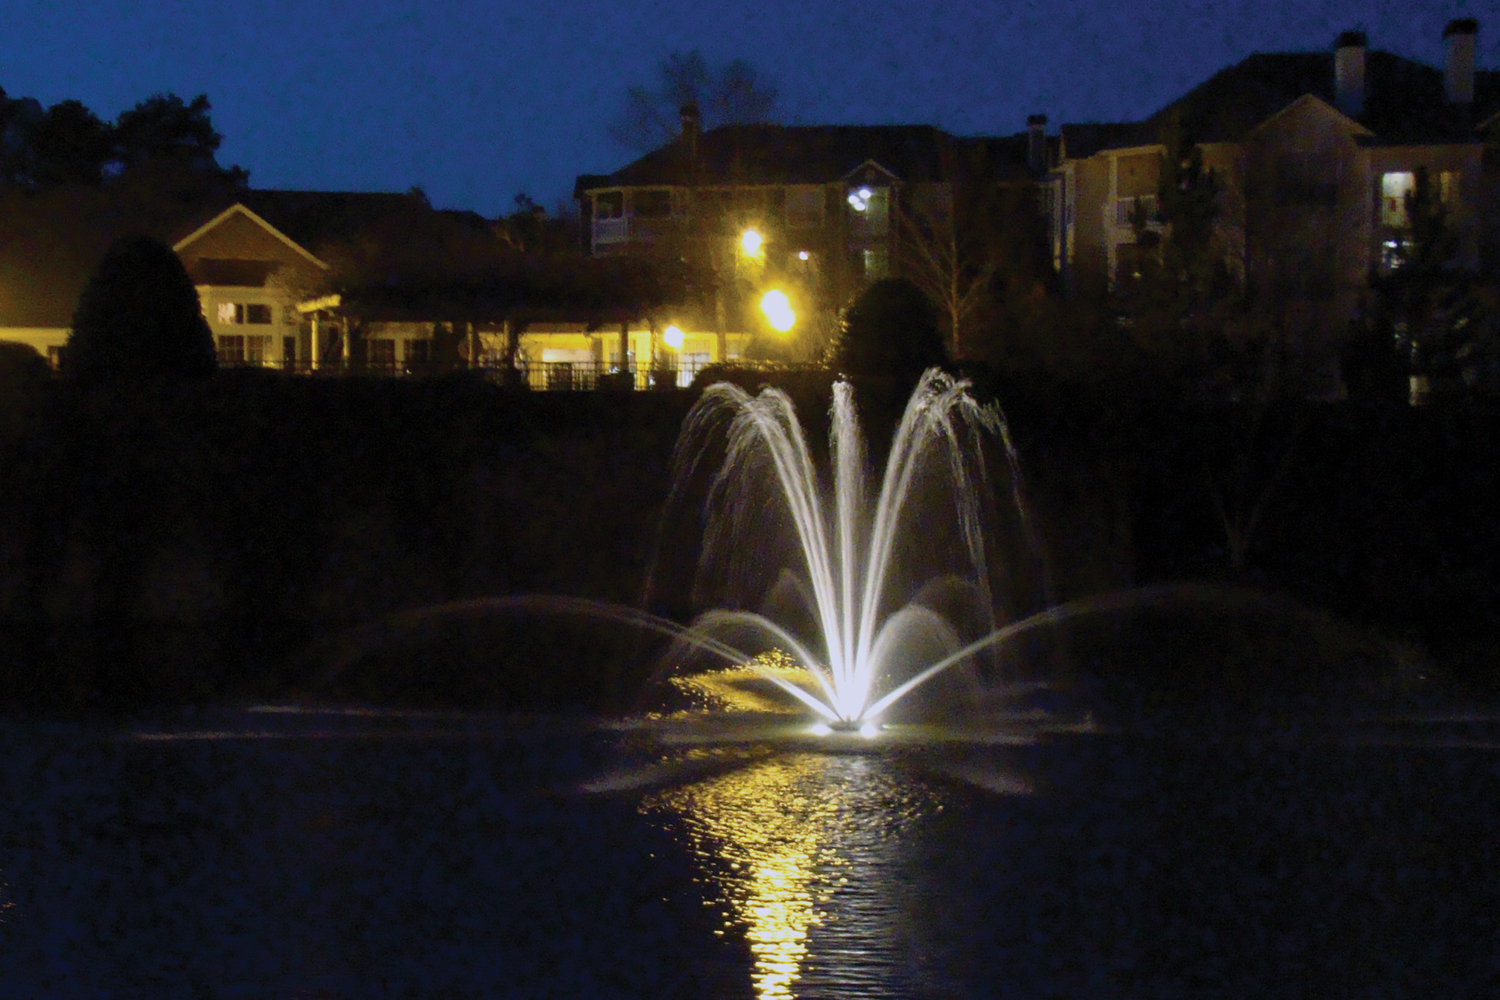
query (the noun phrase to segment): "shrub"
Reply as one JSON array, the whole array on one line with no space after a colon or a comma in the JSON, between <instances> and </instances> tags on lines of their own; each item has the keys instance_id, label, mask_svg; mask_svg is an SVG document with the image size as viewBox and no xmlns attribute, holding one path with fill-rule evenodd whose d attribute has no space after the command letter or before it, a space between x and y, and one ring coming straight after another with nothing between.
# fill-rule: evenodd
<instances>
[{"instance_id":1,"label":"shrub","mask_svg":"<svg viewBox=\"0 0 1500 1000\"><path fill-rule=\"evenodd\" d=\"M196 291L180 259L168 246L146 236L130 236L117 241L105 254L78 300L64 361L64 371L77 380L91 382L123 382L145 378L202 376L214 372L216 362L213 340Z\"/></svg>"}]
</instances>

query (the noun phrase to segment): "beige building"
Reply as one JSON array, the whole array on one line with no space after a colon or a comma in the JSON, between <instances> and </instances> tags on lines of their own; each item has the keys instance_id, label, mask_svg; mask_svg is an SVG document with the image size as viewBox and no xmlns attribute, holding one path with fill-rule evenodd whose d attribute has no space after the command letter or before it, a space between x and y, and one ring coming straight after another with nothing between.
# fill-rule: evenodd
<instances>
[{"instance_id":1,"label":"beige building","mask_svg":"<svg viewBox=\"0 0 1500 1000\"><path fill-rule=\"evenodd\" d=\"M1431 177L1460 239L1459 265L1495 270L1500 236L1495 209L1498 167L1494 142L1485 140L1500 113L1500 73L1474 68L1476 22L1453 21L1445 31L1446 65L1436 68L1368 47L1363 33L1341 34L1332 51L1319 53L1258 53L1226 69L1142 122L1064 125L1053 184L1051 234L1055 266L1073 289L1099 291L1117 285L1138 254L1131 215L1138 203L1148 214L1155 213L1164 127L1178 120L1220 182L1219 231L1233 271L1260 293L1282 303L1290 322L1318 341L1364 310L1370 273L1391 268L1409 231L1404 196L1413 189L1419 168ZM1305 343L1312 353L1329 352L1335 344Z\"/></svg>"}]
</instances>

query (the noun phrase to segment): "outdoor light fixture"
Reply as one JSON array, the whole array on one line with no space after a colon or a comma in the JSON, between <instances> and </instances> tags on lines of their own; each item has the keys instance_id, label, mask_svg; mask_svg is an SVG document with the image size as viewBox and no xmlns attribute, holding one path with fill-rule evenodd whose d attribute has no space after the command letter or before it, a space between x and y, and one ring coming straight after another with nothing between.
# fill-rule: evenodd
<instances>
[{"instance_id":1,"label":"outdoor light fixture","mask_svg":"<svg viewBox=\"0 0 1500 1000\"><path fill-rule=\"evenodd\" d=\"M810 255L809 251L805 250L798 251L798 258L803 261L806 261L810 259Z\"/></svg>"},{"instance_id":2,"label":"outdoor light fixture","mask_svg":"<svg viewBox=\"0 0 1500 1000\"><path fill-rule=\"evenodd\" d=\"M847 200L856 211L864 212L867 208L869 203L873 196L873 192L871 188L863 186L856 190L849 193Z\"/></svg>"},{"instance_id":3,"label":"outdoor light fixture","mask_svg":"<svg viewBox=\"0 0 1500 1000\"><path fill-rule=\"evenodd\" d=\"M665 344L674 350L680 350L683 345L685 336L683 331L676 325L668 325L663 332L663 340Z\"/></svg>"},{"instance_id":4,"label":"outdoor light fixture","mask_svg":"<svg viewBox=\"0 0 1500 1000\"><path fill-rule=\"evenodd\" d=\"M763 237L759 232L753 229L747 229L742 233L740 242L742 252L747 256L753 257L760 255L763 244Z\"/></svg>"},{"instance_id":5,"label":"outdoor light fixture","mask_svg":"<svg viewBox=\"0 0 1500 1000\"><path fill-rule=\"evenodd\" d=\"M772 289L765 294L761 300L760 307L772 328L778 332L785 333L790 331L795 321L795 314L792 309L788 298L784 292Z\"/></svg>"}]
</instances>

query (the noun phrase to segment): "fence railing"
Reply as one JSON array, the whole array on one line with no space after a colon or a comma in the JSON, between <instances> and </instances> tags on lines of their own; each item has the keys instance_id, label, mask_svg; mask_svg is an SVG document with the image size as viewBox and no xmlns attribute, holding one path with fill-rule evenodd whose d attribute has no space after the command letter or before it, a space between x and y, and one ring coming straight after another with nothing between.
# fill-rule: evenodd
<instances>
[{"instance_id":1,"label":"fence railing","mask_svg":"<svg viewBox=\"0 0 1500 1000\"><path fill-rule=\"evenodd\" d=\"M618 388L621 381L617 364L604 361L531 361L519 358L512 377L502 357L482 356L477 370L493 381L503 384L518 382L535 391L589 391L601 388ZM258 369L287 372L315 377L338 377L350 375L368 375L393 377L432 375L470 368L466 363L451 364L407 361L383 362L321 362L316 368L305 358L294 361L220 359L219 368ZM630 387L636 390L689 387L701 372L716 363L702 360L676 359L670 363L626 369ZM789 367L814 367L735 360L729 364L738 369L757 368L783 370Z\"/></svg>"}]
</instances>

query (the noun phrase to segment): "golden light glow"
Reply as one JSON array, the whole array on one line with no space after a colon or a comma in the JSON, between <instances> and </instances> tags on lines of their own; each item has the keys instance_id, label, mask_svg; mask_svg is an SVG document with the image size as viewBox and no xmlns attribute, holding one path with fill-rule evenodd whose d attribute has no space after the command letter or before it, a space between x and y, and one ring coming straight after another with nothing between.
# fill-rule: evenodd
<instances>
[{"instance_id":1,"label":"golden light glow","mask_svg":"<svg viewBox=\"0 0 1500 1000\"><path fill-rule=\"evenodd\" d=\"M895 774L858 755L780 754L692 784L660 790L646 796L639 807L644 814L676 814L689 849L711 863L721 895L714 902L723 905L729 928L742 928L752 956L751 980L757 1000L788 1000L799 995L813 929L830 917L873 935L888 933L882 905L866 906L862 902L878 900L879 892L868 895L869 885L844 897L844 887L859 868L869 870L872 850L884 854L888 837L899 839L901 826L945 807L941 793L925 787L918 794ZM894 825L872 840L866 819L877 802L879 814L889 817Z\"/></svg>"},{"instance_id":2,"label":"golden light glow","mask_svg":"<svg viewBox=\"0 0 1500 1000\"><path fill-rule=\"evenodd\" d=\"M683 345L685 336L683 331L675 325L668 325L663 332L663 340L666 345L675 350L680 350Z\"/></svg>"},{"instance_id":3,"label":"golden light glow","mask_svg":"<svg viewBox=\"0 0 1500 1000\"><path fill-rule=\"evenodd\" d=\"M760 255L763 249L764 240L761 234L753 229L747 229L742 233L740 242L742 253L749 257L756 257Z\"/></svg>"},{"instance_id":4,"label":"golden light glow","mask_svg":"<svg viewBox=\"0 0 1500 1000\"><path fill-rule=\"evenodd\" d=\"M795 322L795 314L790 305L789 299L784 292L772 289L765 294L761 300L760 307L772 328L778 332L785 333L791 330Z\"/></svg>"}]
</instances>

